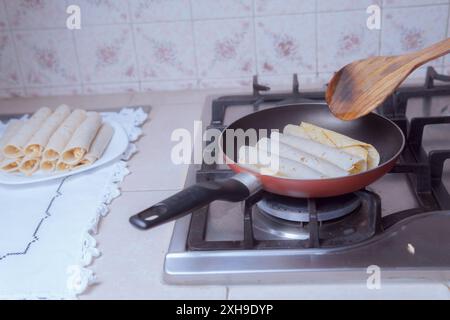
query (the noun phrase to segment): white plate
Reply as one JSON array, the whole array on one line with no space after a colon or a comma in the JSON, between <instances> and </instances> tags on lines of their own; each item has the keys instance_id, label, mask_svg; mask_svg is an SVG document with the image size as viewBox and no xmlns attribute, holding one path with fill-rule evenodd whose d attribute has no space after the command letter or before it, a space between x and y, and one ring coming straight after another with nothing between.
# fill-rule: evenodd
<instances>
[{"instance_id":1,"label":"white plate","mask_svg":"<svg viewBox=\"0 0 450 320\"><path fill-rule=\"evenodd\" d=\"M0 184L15 185L21 185L35 183L57 179L77 174L91 170L116 160L120 158L127 148L129 143L128 136L120 124L112 121L105 121L113 127L114 133L109 145L100 159L90 166L84 167L70 171L47 173L40 171L35 172L32 176L27 176L21 173L16 172L14 173L8 173L0 171Z\"/></svg>"}]
</instances>

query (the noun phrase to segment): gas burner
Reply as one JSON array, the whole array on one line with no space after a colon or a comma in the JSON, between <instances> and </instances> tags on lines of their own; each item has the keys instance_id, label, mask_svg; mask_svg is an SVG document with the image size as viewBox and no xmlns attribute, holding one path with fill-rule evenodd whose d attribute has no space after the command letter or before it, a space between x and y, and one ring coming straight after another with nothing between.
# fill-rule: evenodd
<instances>
[{"instance_id":1,"label":"gas burner","mask_svg":"<svg viewBox=\"0 0 450 320\"><path fill-rule=\"evenodd\" d=\"M261 213L281 219L293 222L310 222L310 211L308 207L308 199L294 198L276 195L271 195L263 199L256 204ZM342 196L319 199L316 199L317 220L321 222L340 218L351 213L359 207L361 203L360 198L354 194L348 194Z\"/></svg>"},{"instance_id":2,"label":"gas burner","mask_svg":"<svg viewBox=\"0 0 450 320\"><path fill-rule=\"evenodd\" d=\"M269 194L264 195L253 207L252 214L255 239L267 239L280 241L301 240L294 245L305 248L314 247L318 244L322 247L331 247L348 245L368 239L377 232L377 226L381 216L378 200L374 194L367 191L361 191L354 193L336 197L317 199L299 199ZM314 202L314 210L309 206ZM310 222L312 216L316 217L314 221Z\"/></svg>"},{"instance_id":3,"label":"gas burner","mask_svg":"<svg viewBox=\"0 0 450 320\"><path fill-rule=\"evenodd\" d=\"M274 239L279 240L284 239L301 240L305 240L309 239L309 231L306 226L306 223L300 222L295 223L290 221L284 220L263 212L259 209L255 209L253 212L253 219L254 235L256 239L260 239L266 237L266 235L270 235Z\"/></svg>"}]
</instances>

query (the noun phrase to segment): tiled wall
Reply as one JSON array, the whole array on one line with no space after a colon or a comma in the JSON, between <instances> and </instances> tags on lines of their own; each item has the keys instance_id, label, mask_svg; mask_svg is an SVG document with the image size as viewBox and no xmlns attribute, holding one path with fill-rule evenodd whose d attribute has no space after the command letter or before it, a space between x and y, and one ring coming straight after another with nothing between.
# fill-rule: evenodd
<instances>
[{"instance_id":1,"label":"tiled wall","mask_svg":"<svg viewBox=\"0 0 450 320\"><path fill-rule=\"evenodd\" d=\"M252 74L258 73L266 83L274 85L288 84L293 72L299 73L302 83L324 83L341 66L353 60L377 54L396 54L418 49L445 38L449 32L449 0L0 0L0 97L77 94L193 88L249 86ZM374 3L382 7L382 30L369 30L366 26L366 8ZM77 3L81 8L81 30L67 30L66 25L66 6ZM446 57L433 62L440 72L450 70L450 60ZM424 72L420 70L413 76L420 77Z\"/></svg>"}]
</instances>

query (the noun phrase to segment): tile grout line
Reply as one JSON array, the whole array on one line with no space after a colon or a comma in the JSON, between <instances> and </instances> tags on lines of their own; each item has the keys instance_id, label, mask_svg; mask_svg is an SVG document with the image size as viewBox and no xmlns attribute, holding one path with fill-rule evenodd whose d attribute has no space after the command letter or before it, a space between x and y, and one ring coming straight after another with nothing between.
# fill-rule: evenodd
<instances>
[{"instance_id":1,"label":"tile grout line","mask_svg":"<svg viewBox=\"0 0 450 320\"><path fill-rule=\"evenodd\" d=\"M193 44L194 57L195 71L195 81L197 89L200 85L200 81L199 66L197 52L197 42L196 40L197 38L195 34L195 28L194 24L193 13L192 0L189 0L190 19L189 21L191 29L191 33Z\"/></svg>"},{"instance_id":2,"label":"tile grout line","mask_svg":"<svg viewBox=\"0 0 450 320\"><path fill-rule=\"evenodd\" d=\"M141 74L140 63L140 59L138 58L136 40L135 30L132 15L131 5L129 1L130 0L127 0L128 18L129 22L127 23L130 29L131 33L132 40L134 53L133 54L135 62L137 76L138 86L138 91L142 93Z\"/></svg>"},{"instance_id":3,"label":"tile grout line","mask_svg":"<svg viewBox=\"0 0 450 320\"><path fill-rule=\"evenodd\" d=\"M257 43L256 24L256 1L254 0L252 2L252 18L253 38L253 47L254 53L253 51L254 63L254 72L257 74L255 75L259 75L259 60L257 50Z\"/></svg>"},{"instance_id":4,"label":"tile grout line","mask_svg":"<svg viewBox=\"0 0 450 320\"><path fill-rule=\"evenodd\" d=\"M378 55L381 55L382 42L382 38L383 22L383 18L384 10L383 1L381 1L380 8L381 13L380 11L381 18L380 16L381 21L380 22L381 24L378 37Z\"/></svg>"},{"instance_id":5,"label":"tile grout line","mask_svg":"<svg viewBox=\"0 0 450 320\"><path fill-rule=\"evenodd\" d=\"M79 84L77 84L81 87L81 91L84 95L85 91L83 75L81 70L82 68L81 67L77 44L74 30L70 30L71 35L72 43L74 47L74 51L77 67L77 71L79 78ZM68 0L65 0L65 6L67 7L69 3L68 4ZM56 88L56 86L52 86L48 88ZM67 85L69 86L65 86L66 88L71 86Z\"/></svg>"},{"instance_id":6,"label":"tile grout line","mask_svg":"<svg viewBox=\"0 0 450 320\"><path fill-rule=\"evenodd\" d=\"M6 1L2 0L1 1L0 5L2 5L5 13L5 16L7 24L7 28L6 30L11 39L11 41L15 55L15 59L18 67L18 71L20 76L20 86L19 86L23 91L23 95L27 97L27 90L26 86L25 75L21 60L19 57L19 53L15 37L15 33L11 27L11 24L9 20L9 15L7 10Z\"/></svg>"},{"instance_id":7,"label":"tile grout line","mask_svg":"<svg viewBox=\"0 0 450 320\"><path fill-rule=\"evenodd\" d=\"M319 39L318 41L319 35L319 30L318 32L319 26L318 28L319 21L319 17L320 13L318 11L318 0L315 0L315 4L314 2L315 8L315 31L314 29L315 35L315 58L316 76L317 80L319 77Z\"/></svg>"},{"instance_id":8,"label":"tile grout line","mask_svg":"<svg viewBox=\"0 0 450 320\"><path fill-rule=\"evenodd\" d=\"M130 22L134 25L166 23L185 21L206 21L229 20L237 20L245 18L252 18L254 16L252 15L247 16L214 18L190 19L157 20L141 22ZM261 15L253 15L258 18L271 17L296 16L299 16L307 14L322 13L332 13L347 12L364 11L364 8L359 8L355 9L329 10L323 10L309 11L290 13L277 14ZM419 5L397 6L393 6L385 7L388 9L407 9L414 8L431 7L444 6L449 4L442 2L443 3L425 4ZM66 28L60 27L42 27L37 29L27 28L12 28L10 29L16 31L47 30L60 30ZM89 27L110 26L125 25L130 23L128 21L123 23L110 23L88 24L85 26Z\"/></svg>"}]
</instances>

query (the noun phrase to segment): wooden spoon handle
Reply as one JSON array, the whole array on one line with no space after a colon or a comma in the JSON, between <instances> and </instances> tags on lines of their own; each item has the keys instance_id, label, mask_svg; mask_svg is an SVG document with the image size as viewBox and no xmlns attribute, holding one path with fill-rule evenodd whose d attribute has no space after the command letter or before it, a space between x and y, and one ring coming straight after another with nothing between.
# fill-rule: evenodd
<instances>
[{"instance_id":1,"label":"wooden spoon handle","mask_svg":"<svg viewBox=\"0 0 450 320\"><path fill-rule=\"evenodd\" d=\"M418 67L432 60L442 56L446 54L450 53L450 38L446 39L414 53L412 55L413 58L411 62L414 63L415 67Z\"/></svg>"}]
</instances>

